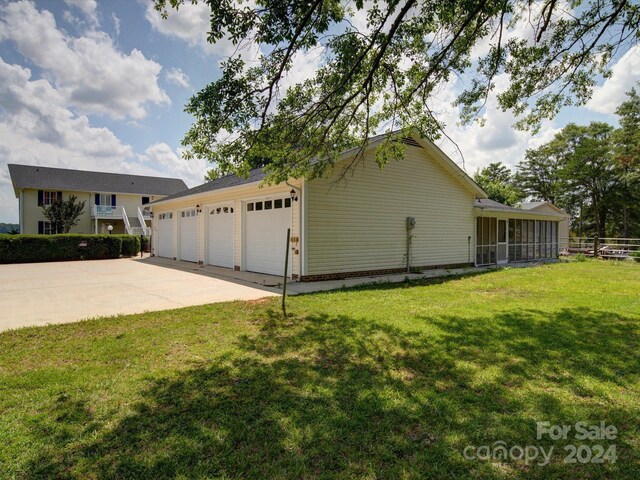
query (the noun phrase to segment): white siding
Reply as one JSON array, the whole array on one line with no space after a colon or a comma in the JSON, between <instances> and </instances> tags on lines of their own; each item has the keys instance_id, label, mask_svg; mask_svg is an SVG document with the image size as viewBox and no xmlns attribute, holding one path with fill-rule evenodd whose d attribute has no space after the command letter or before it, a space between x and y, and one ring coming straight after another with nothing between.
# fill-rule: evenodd
<instances>
[{"instance_id":1,"label":"white siding","mask_svg":"<svg viewBox=\"0 0 640 480\"><path fill-rule=\"evenodd\" d=\"M341 170L339 164L331 178L308 181L306 191L306 253L307 275L312 275L401 268L406 267L406 217L416 217L416 227L413 232L413 247L411 263L414 267L466 263L470 261L468 238L474 231L474 194L447 171L422 148L407 146L406 159L390 163L382 170L374 163L374 151L368 152L362 166L357 167L353 176L340 183L335 182Z\"/></svg>"},{"instance_id":2,"label":"white siding","mask_svg":"<svg viewBox=\"0 0 640 480\"><path fill-rule=\"evenodd\" d=\"M187 208L194 208L198 204L203 211L198 216L198 261L205 264L205 254L207 230L205 220L208 206L217 205L223 203L234 206L234 266L244 270L243 253L244 249L243 226L244 215L242 214L245 201L287 193L292 189L285 184L261 187L256 183L203 194L196 196L181 198L162 204L153 207L154 217L163 212L171 211L175 212ZM294 202L292 210L292 236L300 236L300 202ZM293 274L300 275L300 253L296 254L292 254L290 258ZM297 181L293 185L299 188L301 182ZM174 223L175 228L178 224Z\"/></svg>"}]
</instances>

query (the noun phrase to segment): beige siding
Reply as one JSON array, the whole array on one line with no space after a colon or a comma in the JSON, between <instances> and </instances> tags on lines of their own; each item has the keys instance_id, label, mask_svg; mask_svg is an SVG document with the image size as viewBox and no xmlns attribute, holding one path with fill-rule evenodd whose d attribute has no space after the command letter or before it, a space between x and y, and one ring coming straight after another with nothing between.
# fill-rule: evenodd
<instances>
[{"instance_id":1,"label":"beige siding","mask_svg":"<svg viewBox=\"0 0 640 480\"><path fill-rule=\"evenodd\" d=\"M335 183L341 165L336 166L336 172L331 178L315 180L307 184L306 224L307 228L306 275L313 275L398 268L406 267L406 217L416 217L416 227L414 231L411 264L415 266L445 265L470 262L468 238L474 231L473 193L450 174L422 148L408 146L405 160L390 163L381 170L375 164L373 151L368 152L363 165L344 183Z\"/></svg>"},{"instance_id":2,"label":"beige siding","mask_svg":"<svg viewBox=\"0 0 640 480\"><path fill-rule=\"evenodd\" d=\"M47 221L42 212L42 207L38 205L38 189L24 189L22 199L23 233L32 234L38 234L38 221ZM68 200L70 196L75 195L79 201L85 201L85 208L83 213L77 226L71 229L71 233L83 233L88 234L95 233L95 226L94 221L91 217L91 210L95 203L95 194L90 192L63 191L63 199ZM142 196L154 197L150 195L116 194L116 202L118 206L123 206L128 216L133 217L137 217L137 209L142 207ZM121 217L117 217L111 222L104 220L99 220L99 225L102 223L113 223L114 227L114 233L124 233L124 225ZM154 198L161 198L161 195Z\"/></svg>"},{"instance_id":3,"label":"beige siding","mask_svg":"<svg viewBox=\"0 0 640 480\"><path fill-rule=\"evenodd\" d=\"M222 204L234 206L234 265L240 269L244 269L243 253L244 249L243 224L243 208L245 202L260 198L275 196L282 196L290 191L291 187L284 184L276 186L265 186L261 187L257 184L252 184L179 199L152 207L155 219L162 212L174 212L174 256L179 259L180 248L178 231L179 225L179 212L185 209L194 208L199 204L202 210L198 219L198 262L207 263L207 249L208 215L210 207ZM292 236L300 236L300 202L294 202L292 210ZM300 275L300 254L291 254L292 274ZM153 233L157 234L157 223L154 219L153 226ZM300 181L293 182L296 187L300 187Z\"/></svg>"}]
</instances>

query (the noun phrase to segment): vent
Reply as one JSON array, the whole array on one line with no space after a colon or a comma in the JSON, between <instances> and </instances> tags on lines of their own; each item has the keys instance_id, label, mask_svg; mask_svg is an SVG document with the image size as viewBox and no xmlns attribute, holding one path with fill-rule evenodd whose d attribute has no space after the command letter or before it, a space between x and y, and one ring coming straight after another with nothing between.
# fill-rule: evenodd
<instances>
[{"instance_id":1,"label":"vent","mask_svg":"<svg viewBox=\"0 0 640 480\"><path fill-rule=\"evenodd\" d=\"M415 140L413 138L407 137L403 137L401 141L405 144L421 148L420 144Z\"/></svg>"}]
</instances>

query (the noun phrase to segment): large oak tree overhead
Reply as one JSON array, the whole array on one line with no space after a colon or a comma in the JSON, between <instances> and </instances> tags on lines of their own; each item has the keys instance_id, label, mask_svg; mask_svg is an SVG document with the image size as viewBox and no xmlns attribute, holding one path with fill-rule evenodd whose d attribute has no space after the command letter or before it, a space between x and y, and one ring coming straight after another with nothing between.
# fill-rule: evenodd
<instances>
[{"instance_id":1,"label":"large oak tree overhead","mask_svg":"<svg viewBox=\"0 0 640 480\"><path fill-rule=\"evenodd\" d=\"M456 99L464 123L480 118L488 96L494 91L497 76L505 76L508 86L497 94L498 107L516 113L519 128L537 129L542 119L554 117L562 106L586 103L599 76L608 76L611 61L639 41L640 9L637 1L621 0L561 1L555 0L367 0L185 0L191 3L206 2L211 10L209 43L229 39L238 46L236 53L222 63L222 75L193 96L185 108L196 119L183 140L187 158L195 156L212 160L217 174L245 173L251 168L268 164L269 180L280 181L290 177L314 178L333 165L345 149L364 145L375 132L400 130L377 150L376 159L381 166L402 154L403 144L397 141L413 128L433 140L444 134L443 120L434 109L434 95L455 76L466 78L466 87ZM300 54L314 55L321 61L315 75L300 84L285 86L287 74ZM163 15L179 15L184 0L155 0L156 8ZM366 28L357 27L352 18L366 15ZM261 52L256 60L245 46Z\"/></svg>"}]
</instances>

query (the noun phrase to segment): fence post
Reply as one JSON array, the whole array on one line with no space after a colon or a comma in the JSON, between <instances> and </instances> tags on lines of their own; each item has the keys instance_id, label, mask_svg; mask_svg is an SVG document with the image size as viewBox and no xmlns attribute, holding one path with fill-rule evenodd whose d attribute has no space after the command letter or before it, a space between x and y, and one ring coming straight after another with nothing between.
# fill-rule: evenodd
<instances>
[{"instance_id":1,"label":"fence post","mask_svg":"<svg viewBox=\"0 0 640 480\"><path fill-rule=\"evenodd\" d=\"M282 301L282 307L283 315L286 319L287 316L286 307L286 295L287 279L288 267L289 255L290 233L291 229L289 227L287 230L286 248L285 255L285 262L284 277Z\"/></svg>"},{"instance_id":2,"label":"fence post","mask_svg":"<svg viewBox=\"0 0 640 480\"><path fill-rule=\"evenodd\" d=\"M599 238L596 234L594 237L594 258L596 258L598 257L599 245Z\"/></svg>"}]
</instances>

